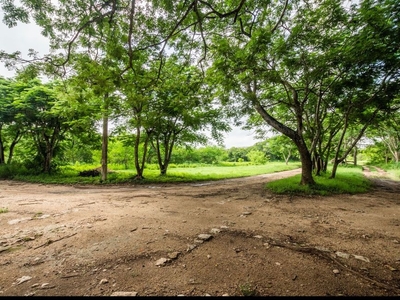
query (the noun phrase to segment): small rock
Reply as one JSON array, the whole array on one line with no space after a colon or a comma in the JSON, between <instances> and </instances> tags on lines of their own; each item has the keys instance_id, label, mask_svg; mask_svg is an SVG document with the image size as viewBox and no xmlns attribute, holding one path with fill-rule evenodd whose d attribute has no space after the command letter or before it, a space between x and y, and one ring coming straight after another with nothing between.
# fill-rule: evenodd
<instances>
[{"instance_id":1,"label":"small rock","mask_svg":"<svg viewBox=\"0 0 400 300\"><path fill-rule=\"evenodd\" d=\"M105 284L109 282L107 279L101 279L100 284Z\"/></svg>"},{"instance_id":2,"label":"small rock","mask_svg":"<svg viewBox=\"0 0 400 300\"><path fill-rule=\"evenodd\" d=\"M230 295L226 293L221 296L228 296Z\"/></svg>"},{"instance_id":3,"label":"small rock","mask_svg":"<svg viewBox=\"0 0 400 300\"><path fill-rule=\"evenodd\" d=\"M243 212L242 215L251 215L253 213L249 212Z\"/></svg>"},{"instance_id":4,"label":"small rock","mask_svg":"<svg viewBox=\"0 0 400 300\"><path fill-rule=\"evenodd\" d=\"M254 235L254 238L261 239L264 237L260 235L256 235L255 237Z\"/></svg>"},{"instance_id":5,"label":"small rock","mask_svg":"<svg viewBox=\"0 0 400 300\"><path fill-rule=\"evenodd\" d=\"M118 292L114 292L109 296L137 296L138 293L136 292L124 292L120 291Z\"/></svg>"},{"instance_id":6,"label":"small rock","mask_svg":"<svg viewBox=\"0 0 400 300\"><path fill-rule=\"evenodd\" d=\"M353 255L356 259L361 260L366 262L370 262L371 261L367 258L359 255Z\"/></svg>"},{"instance_id":7,"label":"small rock","mask_svg":"<svg viewBox=\"0 0 400 300\"><path fill-rule=\"evenodd\" d=\"M199 234L198 237L201 241L202 240L206 241L210 240L213 236L209 234Z\"/></svg>"},{"instance_id":8,"label":"small rock","mask_svg":"<svg viewBox=\"0 0 400 300\"><path fill-rule=\"evenodd\" d=\"M18 278L14 284L17 284L18 285L22 283L30 280L31 279L33 278L30 276L23 276L20 278Z\"/></svg>"},{"instance_id":9,"label":"small rock","mask_svg":"<svg viewBox=\"0 0 400 300\"><path fill-rule=\"evenodd\" d=\"M168 262L170 262L170 259L164 258L159 258L161 259L157 260L155 264L157 265L155 266L160 266L164 265Z\"/></svg>"},{"instance_id":10,"label":"small rock","mask_svg":"<svg viewBox=\"0 0 400 300\"><path fill-rule=\"evenodd\" d=\"M207 258L210 259L211 259L211 255L207 255Z\"/></svg>"},{"instance_id":11,"label":"small rock","mask_svg":"<svg viewBox=\"0 0 400 300\"><path fill-rule=\"evenodd\" d=\"M336 253L335 251L335 255L342 258L349 259L350 257L350 255L349 254L337 251Z\"/></svg>"},{"instance_id":12,"label":"small rock","mask_svg":"<svg viewBox=\"0 0 400 300\"><path fill-rule=\"evenodd\" d=\"M210 231L210 233L217 234L215 233L220 233L221 230L217 228L212 228Z\"/></svg>"},{"instance_id":13,"label":"small rock","mask_svg":"<svg viewBox=\"0 0 400 300\"><path fill-rule=\"evenodd\" d=\"M177 252L168 253L168 257L171 259L175 259L179 257L178 256L182 253L180 252L179 252L175 251Z\"/></svg>"},{"instance_id":14,"label":"small rock","mask_svg":"<svg viewBox=\"0 0 400 300\"><path fill-rule=\"evenodd\" d=\"M397 271L397 269L392 267L389 265L385 265L385 268L386 266L389 270L393 271Z\"/></svg>"},{"instance_id":15,"label":"small rock","mask_svg":"<svg viewBox=\"0 0 400 300\"><path fill-rule=\"evenodd\" d=\"M341 272L337 269L334 269L333 272L334 274L338 274Z\"/></svg>"},{"instance_id":16,"label":"small rock","mask_svg":"<svg viewBox=\"0 0 400 300\"><path fill-rule=\"evenodd\" d=\"M133 228L129 231L133 232L137 230L138 228L139 227L135 227Z\"/></svg>"},{"instance_id":17,"label":"small rock","mask_svg":"<svg viewBox=\"0 0 400 300\"><path fill-rule=\"evenodd\" d=\"M188 249L187 247L186 251L190 251L196 248L198 246L194 244L190 245L188 245Z\"/></svg>"}]
</instances>

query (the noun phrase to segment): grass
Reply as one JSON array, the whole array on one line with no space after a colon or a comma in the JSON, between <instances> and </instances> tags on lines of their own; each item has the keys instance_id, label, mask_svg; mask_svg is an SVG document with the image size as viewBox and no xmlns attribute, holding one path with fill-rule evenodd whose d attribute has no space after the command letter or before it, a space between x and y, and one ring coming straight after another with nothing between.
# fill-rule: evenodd
<instances>
[{"instance_id":1,"label":"grass","mask_svg":"<svg viewBox=\"0 0 400 300\"><path fill-rule=\"evenodd\" d=\"M160 176L159 170L155 168L146 168L143 175L145 179L141 181L135 180L136 171L132 169L128 170L114 170L111 165L109 169L113 171L107 175L107 182L101 183L99 176L93 177L84 177L78 176L79 172L96 168L97 166L87 166L86 168L81 165L78 169L73 166L63 167L60 173L48 175L47 174L33 175L15 175L14 180L25 181L35 183L58 184L120 184L133 182L142 184L155 183L162 183L193 182L219 180L231 178L243 177L271 173L295 169L300 167L300 163L290 163L287 165L282 162L272 162L262 165L238 165L218 166L210 165L206 166L202 165L193 165L193 167L181 167L177 166L168 170L167 175Z\"/></svg>"},{"instance_id":2,"label":"grass","mask_svg":"<svg viewBox=\"0 0 400 300\"><path fill-rule=\"evenodd\" d=\"M250 283L246 282L246 283L239 285L240 286L238 288L243 297L244 296L256 296L257 294L256 288Z\"/></svg>"},{"instance_id":3,"label":"grass","mask_svg":"<svg viewBox=\"0 0 400 300\"><path fill-rule=\"evenodd\" d=\"M329 169L328 172L320 176L313 176L316 183L316 186L305 186L298 184L300 183L301 175L297 175L267 183L266 188L275 193L280 194L307 195L321 195L344 194L354 194L367 192L370 187L370 183L368 179L364 177L361 167L351 167L339 166L334 180L329 178L330 174Z\"/></svg>"},{"instance_id":4,"label":"grass","mask_svg":"<svg viewBox=\"0 0 400 300\"><path fill-rule=\"evenodd\" d=\"M4 208L0 208L0 213L7 213L8 212L8 208L6 208L2 207Z\"/></svg>"},{"instance_id":5,"label":"grass","mask_svg":"<svg viewBox=\"0 0 400 300\"><path fill-rule=\"evenodd\" d=\"M167 175L160 176L158 170L145 170L144 175L147 182L186 182L209 181L233 178L244 177L277 172L295 169L300 167L300 163L291 163L287 165L281 162L273 162L263 165L247 165L225 166L198 166L191 168L184 167L182 168L177 167L169 169ZM121 173L125 171L117 171ZM126 172L132 172L131 170Z\"/></svg>"},{"instance_id":6,"label":"grass","mask_svg":"<svg viewBox=\"0 0 400 300\"><path fill-rule=\"evenodd\" d=\"M18 175L14 177L14 180L26 181L35 183L56 184L100 184L104 185L111 184L149 184L166 183L197 182L219 180L265 174L300 168L301 164L292 162L287 165L283 162L270 162L263 165L248 165L236 163L235 165L194 165L190 167L186 165L182 167L176 165L172 168L168 169L167 175L160 176L158 169L153 166L144 170L144 180L136 180L136 170L114 170L108 174L108 178L106 182L101 182L100 177L83 177L79 176L79 172L96 168L99 166L84 166L80 165L78 169L73 166L64 167L60 173L49 175ZM363 176L361 166L339 166L335 179L329 179L330 171L320 176L315 176L316 186L304 186L300 185L301 174L287 178L277 180L266 184L266 188L277 194L313 195L352 194L368 192L370 185L369 180ZM112 170L112 166L108 169Z\"/></svg>"}]
</instances>

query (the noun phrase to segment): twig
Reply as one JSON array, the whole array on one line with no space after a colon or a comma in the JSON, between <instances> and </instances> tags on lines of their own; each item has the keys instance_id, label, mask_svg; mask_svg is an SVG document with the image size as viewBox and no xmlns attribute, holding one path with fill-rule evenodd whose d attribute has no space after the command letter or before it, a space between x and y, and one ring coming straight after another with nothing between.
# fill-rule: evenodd
<instances>
[{"instance_id":1,"label":"twig","mask_svg":"<svg viewBox=\"0 0 400 300\"><path fill-rule=\"evenodd\" d=\"M41 247L47 246L53 243L64 239L67 238L71 237L77 234L78 233L73 233L73 234L66 236L64 236L58 239L54 240L52 240L50 239L43 244L36 247L33 249L37 249Z\"/></svg>"}]
</instances>

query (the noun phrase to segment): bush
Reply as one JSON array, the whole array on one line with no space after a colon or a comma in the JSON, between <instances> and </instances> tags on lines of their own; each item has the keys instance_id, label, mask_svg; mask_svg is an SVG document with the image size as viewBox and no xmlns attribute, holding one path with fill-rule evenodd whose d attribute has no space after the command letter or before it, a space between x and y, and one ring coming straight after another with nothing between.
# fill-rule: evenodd
<instances>
[{"instance_id":1,"label":"bush","mask_svg":"<svg viewBox=\"0 0 400 300\"><path fill-rule=\"evenodd\" d=\"M18 163L11 163L13 164L8 164L0 165L0 178L3 179L11 179L13 178L17 175L27 175L30 173L28 169L23 165Z\"/></svg>"}]
</instances>

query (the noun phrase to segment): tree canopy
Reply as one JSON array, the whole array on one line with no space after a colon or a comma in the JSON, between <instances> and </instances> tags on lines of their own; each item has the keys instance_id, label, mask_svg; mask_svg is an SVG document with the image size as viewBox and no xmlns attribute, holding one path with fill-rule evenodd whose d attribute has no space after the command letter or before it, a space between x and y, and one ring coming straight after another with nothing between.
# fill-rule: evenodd
<instances>
[{"instance_id":1,"label":"tree canopy","mask_svg":"<svg viewBox=\"0 0 400 300\"><path fill-rule=\"evenodd\" d=\"M331 178L335 177L337 167L355 148L369 128L376 127L393 114L398 114L399 101L400 31L399 22L400 6L397 0L364 0L356 2L340 0L319 0L311 2L300 0L253 1L247 0L216 1L198 0L187 1L81 0L74 1L26 0L19 4L9 0L0 0L4 15L3 21L8 27L16 26L18 22L34 22L42 28L42 34L49 38L51 51L41 59L32 49L29 60L23 59L20 52L10 53L0 52L0 59L8 66L26 64L31 73L40 72L55 79L62 79L67 86L73 83L80 92L67 97L71 102L81 99L99 109L90 118L103 121L103 165L106 160L109 117L122 122L117 129L130 137L134 147L134 157L138 178L141 178L150 145L157 155L161 174L166 172L174 144L204 142L202 130L209 127L217 141L221 138L221 134L229 129L228 122L231 118L237 122L245 117L249 128L278 132L289 139L297 149L302 165L301 185L314 185L314 176L326 171L329 160L333 163ZM3 86L5 104L8 100L7 84ZM36 94L38 99L48 93L42 90ZM7 108L0 112L6 121ZM257 151L251 156L262 157Z\"/></svg>"}]
</instances>

